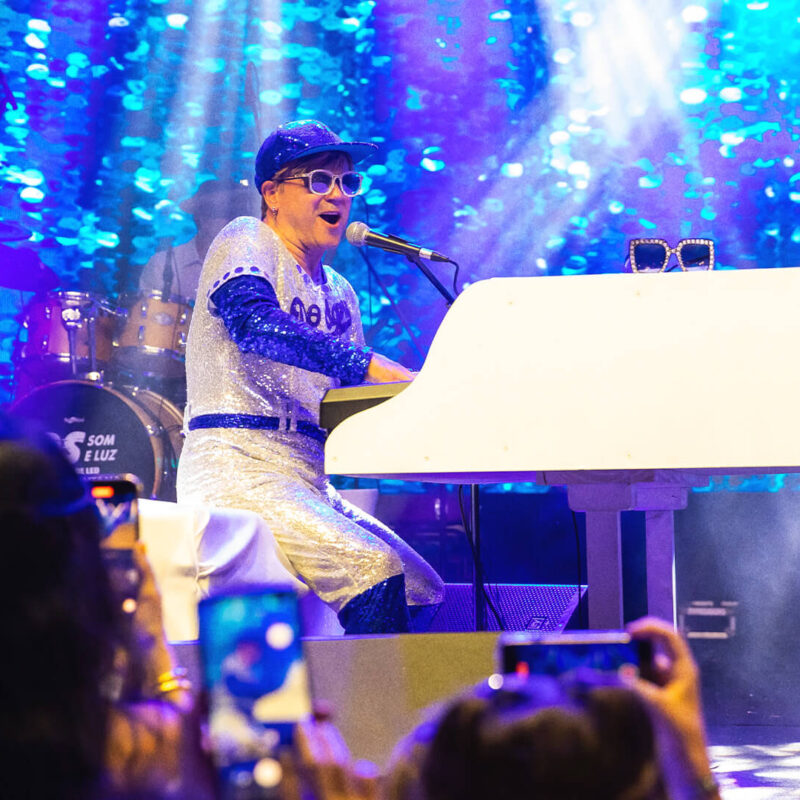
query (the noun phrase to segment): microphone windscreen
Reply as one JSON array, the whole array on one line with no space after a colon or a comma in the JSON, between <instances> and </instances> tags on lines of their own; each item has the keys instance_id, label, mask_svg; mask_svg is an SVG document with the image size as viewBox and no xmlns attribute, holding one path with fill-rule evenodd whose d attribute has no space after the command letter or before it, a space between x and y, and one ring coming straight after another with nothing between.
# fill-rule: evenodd
<instances>
[{"instance_id":1,"label":"microphone windscreen","mask_svg":"<svg viewBox=\"0 0 800 800\"><path fill-rule=\"evenodd\" d=\"M366 238L370 231L369 227L365 223L358 221L353 221L348 227L346 231L346 239L352 246L361 247L365 245Z\"/></svg>"}]
</instances>

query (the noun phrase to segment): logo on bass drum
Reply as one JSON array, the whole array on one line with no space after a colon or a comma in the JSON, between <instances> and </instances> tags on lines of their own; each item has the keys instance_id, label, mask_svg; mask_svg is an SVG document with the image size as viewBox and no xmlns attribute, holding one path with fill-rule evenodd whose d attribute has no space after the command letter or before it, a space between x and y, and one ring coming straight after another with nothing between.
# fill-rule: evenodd
<instances>
[{"instance_id":1,"label":"logo on bass drum","mask_svg":"<svg viewBox=\"0 0 800 800\"><path fill-rule=\"evenodd\" d=\"M99 463L112 464L117 460L118 450L115 446L116 442L116 434L111 433L87 435L85 431L75 430L62 437L51 431L50 436L60 444L70 462L75 466L78 472L85 474L97 474L100 470Z\"/></svg>"}]
</instances>

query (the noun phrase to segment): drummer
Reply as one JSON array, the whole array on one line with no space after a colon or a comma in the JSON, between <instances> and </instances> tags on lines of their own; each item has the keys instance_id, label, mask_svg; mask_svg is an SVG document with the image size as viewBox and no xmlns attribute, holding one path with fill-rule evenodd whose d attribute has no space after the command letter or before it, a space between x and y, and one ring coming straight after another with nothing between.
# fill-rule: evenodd
<instances>
[{"instance_id":1,"label":"drummer","mask_svg":"<svg viewBox=\"0 0 800 800\"><path fill-rule=\"evenodd\" d=\"M202 183L195 194L180 204L180 208L191 215L197 229L195 236L187 242L155 253L143 268L138 286L144 291L157 291L168 297L177 296L191 301L195 298L200 274L205 256L213 239L228 222L239 216L258 216L258 203L253 198L253 190L231 179L211 179Z\"/></svg>"}]
</instances>

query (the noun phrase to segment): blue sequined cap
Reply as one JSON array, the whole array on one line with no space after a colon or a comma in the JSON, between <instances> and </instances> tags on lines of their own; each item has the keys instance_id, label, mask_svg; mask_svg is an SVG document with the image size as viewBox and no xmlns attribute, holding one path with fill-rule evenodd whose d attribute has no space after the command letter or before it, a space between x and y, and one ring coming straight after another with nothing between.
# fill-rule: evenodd
<instances>
[{"instance_id":1,"label":"blue sequined cap","mask_svg":"<svg viewBox=\"0 0 800 800\"><path fill-rule=\"evenodd\" d=\"M356 164L378 150L375 144L364 142L346 142L323 123L315 120L306 119L292 122L280 126L264 140L257 155L255 165L255 186L259 193L263 182L273 177L277 171L287 163L298 158L323 152L334 151L347 153Z\"/></svg>"}]
</instances>

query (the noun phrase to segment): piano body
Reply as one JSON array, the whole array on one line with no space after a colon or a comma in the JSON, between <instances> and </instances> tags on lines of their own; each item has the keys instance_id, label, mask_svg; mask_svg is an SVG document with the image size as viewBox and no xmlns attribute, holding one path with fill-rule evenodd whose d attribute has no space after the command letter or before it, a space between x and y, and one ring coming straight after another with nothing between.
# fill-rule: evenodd
<instances>
[{"instance_id":1,"label":"piano body","mask_svg":"<svg viewBox=\"0 0 800 800\"><path fill-rule=\"evenodd\" d=\"M326 471L331 474L455 483L526 481L566 486L571 509L586 512L589 625L593 628L620 628L622 621L620 510L645 510L649 613L675 621L673 511L685 507L690 486L705 485L710 474L794 472L800 464L800 378L796 367L800 330L800 268L767 270L489 279L472 285L457 299L440 326L421 372L407 388L387 401L345 419L330 433L325 452Z\"/></svg>"}]
</instances>

